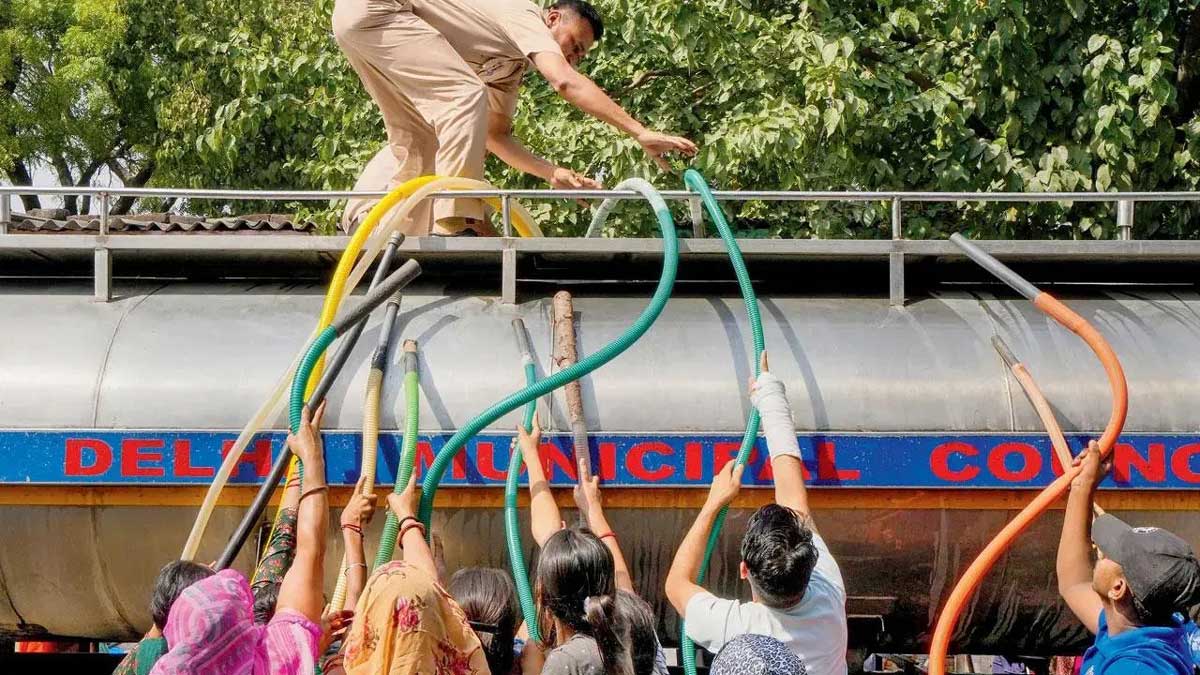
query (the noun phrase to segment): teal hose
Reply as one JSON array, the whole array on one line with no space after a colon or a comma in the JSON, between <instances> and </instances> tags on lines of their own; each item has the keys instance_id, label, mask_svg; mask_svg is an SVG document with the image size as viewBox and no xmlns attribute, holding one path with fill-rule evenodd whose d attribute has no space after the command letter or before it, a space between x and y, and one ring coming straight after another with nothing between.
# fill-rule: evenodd
<instances>
[{"instance_id":1,"label":"teal hose","mask_svg":"<svg viewBox=\"0 0 1200 675\"><path fill-rule=\"evenodd\" d=\"M519 475L522 465L522 453L515 439L512 446L505 488L505 504L504 513L509 559L521 609L530 638L537 643L541 641L540 629L521 538L517 500ZM526 404L523 425L527 432L531 430L536 409L536 399L532 399ZM525 364L524 368L527 386L532 386L536 381L536 368L529 354L525 354Z\"/></svg>"},{"instance_id":2,"label":"teal hose","mask_svg":"<svg viewBox=\"0 0 1200 675\"><path fill-rule=\"evenodd\" d=\"M405 351L405 375L404 384L406 407L405 430L400 455L400 462L393 491L398 494L404 491L408 484L414 468L419 424L419 378L415 351ZM393 557L398 535L399 520L389 508L382 537L377 552L372 569L377 568L389 562Z\"/></svg>"},{"instance_id":3,"label":"teal hose","mask_svg":"<svg viewBox=\"0 0 1200 675\"><path fill-rule=\"evenodd\" d=\"M293 379L289 402L289 425L292 433L296 433L300 427L305 400L304 393L309 379L317 363L331 344L338 338L338 330L332 325L327 327L313 339L300 364Z\"/></svg>"},{"instance_id":4,"label":"teal hose","mask_svg":"<svg viewBox=\"0 0 1200 675\"><path fill-rule=\"evenodd\" d=\"M740 250L735 240L731 229L720 207L702 175L690 169L684 173L685 183L690 190L699 194L721 237L727 246L729 258L735 272L744 301L752 333L755 353L754 364L755 374L759 375L761 355L764 349L763 331L756 297ZM737 465L744 465L748 460L759 431L760 417L758 411L752 407L746 426L740 450L735 460ZM708 538L704 556L697 580L698 585L704 582L728 510L725 506L718 515ZM695 646L686 633L686 622L681 620L680 638L683 667L686 675L696 675Z\"/></svg>"},{"instance_id":5,"label":"teal hose","mask_svg":"<svg viewBox=\"0 0 1200 675\"><path fill-rule=\"evenodd\" d=\"M419 515L422 522L429 526L438 485L454 457L469 439L504 415L523 405L595 370L618 356L638 340L651 326L661 313L671 295L678 266L678 244L674 221L664 200L652 186L641 180L641 192L651 204L660 227L664 242L663 268L657 288L649 304L635 322L625 332L590 356L570 367L553 374L497 402L457 431L437 454L423 482Z\"/></svg>"}]
</instances>

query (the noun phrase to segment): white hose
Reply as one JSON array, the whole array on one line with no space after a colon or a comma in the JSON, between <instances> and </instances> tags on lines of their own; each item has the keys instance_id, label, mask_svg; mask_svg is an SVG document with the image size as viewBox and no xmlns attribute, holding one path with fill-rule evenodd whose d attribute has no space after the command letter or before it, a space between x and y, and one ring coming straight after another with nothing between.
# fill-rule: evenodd
<instances>
[{"instance_id":1,"label":"white hose","mask_svg":"<svg viewBox=\"0 0 1200 675\"><path fill-rule=\"evenodd\" d=\"M595 212L584 236L588 238L599 236L602 228L608 217L618 204L625 200L610 197L605 199ZM652 193L657 194L654 187L647 181L641 178L633 177L622 181L612 189L617 191L626 190L633 190L645 195Z\"/></svg>"}]
</instances>

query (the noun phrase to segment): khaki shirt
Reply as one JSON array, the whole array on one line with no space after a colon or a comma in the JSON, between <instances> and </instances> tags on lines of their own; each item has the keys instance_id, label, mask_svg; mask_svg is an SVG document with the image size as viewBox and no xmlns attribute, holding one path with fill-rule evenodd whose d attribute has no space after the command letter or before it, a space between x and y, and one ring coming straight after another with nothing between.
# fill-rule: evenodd
<instances>
[{"instance_id":1,"label":"khaki shirt","mask_svg":"<svg viewBox=\"0 0 1200 675\"><path fill-rule=\"evenodd\" d=\"M561 49L545 24L539 7L528 0L412 0L413 12L441 33L487 86L489 110L511 120L515 113L521 81L533 54L546 51L561 53Z\"/></svg>"}]
</instances>

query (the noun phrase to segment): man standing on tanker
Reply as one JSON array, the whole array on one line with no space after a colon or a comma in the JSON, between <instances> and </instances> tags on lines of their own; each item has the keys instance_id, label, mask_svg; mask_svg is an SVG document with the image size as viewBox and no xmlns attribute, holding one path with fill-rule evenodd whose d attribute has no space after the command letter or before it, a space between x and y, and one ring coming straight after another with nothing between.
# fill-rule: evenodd
<instances>
[{"instance_id":1,"label":"man standing on tanker","mask_svg":"<svg viewBox=\"0 0 1200 675\"><path fill-rule=\"evenodd\" d=\"M691 141L645 128L575 67L603 33L603 24L594 7L584 0L559 0L544 11L528 0L337 0L332 20L336 39L384 117L390 153L383 151L372 160L356 188L373 179L367 174L387 172L390 187L413 178L433 174L481 179L488 150L513 167L548 181L555 188L598 188L598 182L533 154L511 135L519 88L527 67L532 64L560 96L588 114L632 136L663 170L668 168L662 155L672 152L693 156L697 148ZM491 234L478 199L437 200L432 233L440 235ZM430 208L422 204L401 228L408 234L430 234ZM342 225L351 228L364 216L370 205L361 201L350 203Z\"/></svg>"}]
</instances>

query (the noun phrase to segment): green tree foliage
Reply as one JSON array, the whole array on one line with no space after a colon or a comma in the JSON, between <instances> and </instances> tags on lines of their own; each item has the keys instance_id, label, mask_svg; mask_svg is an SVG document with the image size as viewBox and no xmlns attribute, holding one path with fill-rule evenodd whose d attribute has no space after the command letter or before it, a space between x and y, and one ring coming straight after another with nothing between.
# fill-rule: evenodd
<instances>
[{"instance_id":1,"label":"green tree foliage","mask_svg":"<svg viewBox=\"0 0 1200 675\"><path fill-rule=\"evenodd\" d=\"M582 68L645 123L693 137L703 147L694 164L720 187L746 189L1013 191L1191 190L1200 182L1200 66L1200 18L1195 1L1030 2L1018 0L855 0L833 4L785 0L599 0L609 31ZM379 116L336 47L328 26L333 0L303 1L13 0L0 8L0 84L14 96L0 102L0 165L16 183L35 161L54 167L63 181L86 182L93 165L118 166L130 182L200 187L345 188L384 139ZM529 76L516 125L517 136L554 161L615 181L636 174L673 189L681 182L654 169L631 140L570 108L534 74ZM1111 237L1115 228L1113 207L1093 204L992 205L966 204L906 204L906 235L929 238L962 228L981 236L1046 238ZM748 204L729 204L740 231L749 236L889 237L888 204ZM1137 235L1195 237L1200 230L1195 210L1178 205L1139 204ZM536 205L548 231L579 233L590 213L565 203ZM492 160L488 170L492 181L511 188L539 185ZM649 234L650 219L636 216L614 221L615 234ZM189 204L196 210L230 209L225 204Z\"/></svg>"}]
</instances>

